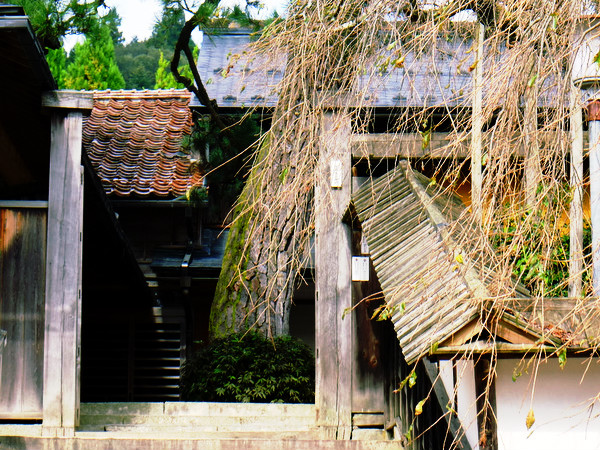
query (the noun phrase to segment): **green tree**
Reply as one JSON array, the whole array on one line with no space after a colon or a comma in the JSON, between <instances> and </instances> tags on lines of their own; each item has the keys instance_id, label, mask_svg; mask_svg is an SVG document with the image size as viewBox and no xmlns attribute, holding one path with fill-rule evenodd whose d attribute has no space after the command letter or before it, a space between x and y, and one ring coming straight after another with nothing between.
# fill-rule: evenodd
<instances>
[{"instance_id":1,"label":"green tree","mask_svg":"<svg viewBox=\"0 0 600 450\"><path fill-rule=\"evenodd\" d=\"M184 85L176 81L174 76L170 69L170 61L164 57L163 51L161 51L155 78L155 82L154 89L171 89L169 88L184 89ZM193 77L190 67L182 64L180 71L180 73L189 78ZM198 47L193 48L194 60L197 61L199 51Z\"/></svg>"},{"instance_id":2,"label":"green tree","mask_svg":"<svg viewBox=\"0 0 600 450\"><path fill-rule=\"evenodd\" d=\"M109 28L112 41L115 46L122 44L124 41L123 35L120 29L121 24L122 20L117 11L116 8L111 8L107 14L101 17L100 22Z\"/></svg>"},{"instance_id":3,"label":"green tree","mask_svg":"<svg viewBox=\"0 0 600 450\"><path fill-rule=\"evenodd\" d=\"M161 51L157 69L155 77L155 82L154 89L159 89L180 88L184 86L176 82L174 76L170 71L169 62L164 56L163 52Z\"/></svg>"},{"instance_id":4,"label":"green tree","mask_svg":"<svg viewBox=\"0 0 600 450\"><path fill-rule=\"evenodd\" d=\"M126 89L153 89L155 82L155 74L157 70L160 56L160 50L147 45L147 41L139 42L136 37L132 41L125 45L115 45L115 59L121 73L125 81Z\"/></svg>"},{"instance_id":5,"label":"green tree","mask_svg":"<svg viewBox=\"0 0 600 450\"><path fill-rule=\"evenodd\" d=\"M104 0L95 0L88 2L81 2L77 0L12 0L8 3L20 5L28 16L39 41L45 51L61 48L65 36L71 34L87 34L97 26L98 20L98 9L104 5Z\"/></svg>"},{"instance_id":6,"label":"green tree","mask_svg":"<svg viewBox=\"0 0 600 450\"><path fill-rule=\"evenodd\" d=\"M61 48L49 50L46 55L46 59L51 72L56 82L59 89L65 89L65 83L67 63L67 55L64 49L61 46Z\"/></svg>"},{"instance_id":7,"label":"green tree","mask_svg":"<svg viewBox=\"0 0 600 450\"><path fill-rule=\"evenodd\" d=\"M99 26L96 32L91 33L83 44L77 44L73 50L74 58L73 62L67 67L65 79L65 87L69 89L74 89L78 90L83 89L87 90L102 89L122 89L126 86L124 80L115 61L114 46L110 34L110 29L105 26Z\"/></svg>"},{"instance_id":8,"label":"green tree","mask_svg":"<svg viewBox=\"0 0 600 450\"><path fill-rule=\"evenodd\" d=\"M184 12L182 8L177 4L166 3L163 7L161 18L155 22L151 36L148 40L148 45L164 50L165 52L170 51L174 48L178 38L179 32L185 23Z\"/></svg>"}]
</instances>

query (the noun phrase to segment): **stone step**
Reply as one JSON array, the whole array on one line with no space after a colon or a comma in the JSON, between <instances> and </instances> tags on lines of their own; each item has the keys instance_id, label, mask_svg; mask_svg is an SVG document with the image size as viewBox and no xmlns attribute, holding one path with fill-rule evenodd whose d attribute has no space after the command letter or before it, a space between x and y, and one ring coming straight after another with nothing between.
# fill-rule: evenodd
<instances>
[{"instance_id":1,"label":"stone step","mask_svg":"<svg viewBox=\"0 0 600 450\"><path fill-rule=\"evenodd\" d=\"M234 417L228 416L204 416L200 417L190 416L140 416L118 415L82 415L80 422L82 427L98 425L137 425L160 426L172 426L202 428L207 430L212 429L230 428L233 429L253 429L257 427L267 427L270 429L280 429L284 428L301 429L307 429L315 426L315 417L293 416L283 416L279 417L267 416Z\"/></svg>"},{"instance_id":2,"label":"stone step","mask_svg":"<svg viewBox=\"0 0 600 450\"><path fill-rule=\"evenodd\" d=\"M85 450L130 450L134 449L155 450L316 450L395 450L403 449L399 441L364 441L304 439L226 439L198 438L183 436L130 434L112 433L77 432L73 438L53 438L10 436L0 436L0 449L5 450L41 449L54 450L70 449Z\"/></svg>"},{"instance_id":3,"label":"stone step","mask_svg":"<svg viewBox=\"0 0 600 450\"><path fill-rule=\"evenodd\" d=\"M292 417L315 417L316 409L314 404L250 403L189 402L158 402L152 403L133 402L129 403L81 403L81 416L96 416L100 415L111 416L191 416L195 417L210 416L250 417L255 416L265 417L269 416L278 417L287 416Z\"/></svg>"},{"instance_id":4,"label":"stone step","mask_svg":"<svg viewBox=\"0 0 600 450\"><path fill-rule=\"evenodd\" d=\"M105 427L105 431L111 435L128 436L135 436L150 435L158 437L218 439L253 439L276 440L292 439L299 440L312 440L321 438L321 432L316 429L301 429L287 430L277 429L243 430L225 429L213 430L208 430L192 429L188 427L166 426L149 426L139 425L135 426L127 425L111 425Z\"/></svg>"}]
</instances>

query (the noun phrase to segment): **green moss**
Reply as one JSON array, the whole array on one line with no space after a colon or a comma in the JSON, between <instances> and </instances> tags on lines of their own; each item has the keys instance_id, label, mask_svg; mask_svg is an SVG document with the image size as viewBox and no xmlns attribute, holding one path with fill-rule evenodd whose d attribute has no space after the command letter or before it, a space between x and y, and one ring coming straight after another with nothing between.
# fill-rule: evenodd
<instances>
[{"instance_id":1,"label":"green moss","mask_svg":"<svg viewBox=\"0 0 600 450\"><path fill-rule=\"evenodd\" d=\"M209 326L210 335L212 339L223 337L232 333L239 331L238 326L244 326L244 324L238 324L237 314L243 288L239 285L239 281L231 281L238 278L240 272L244 272L247 268L248 260L248 249L246 245L254 218L253 209L248 207L258 193L259 171L255 162L247 184L243 189L234 212L234 218L227 241L221 271L217 285L210 315ZM256 161L263 161L269 153L269 139L264 139L257 156Z\"/></svg>"}]
</instances>

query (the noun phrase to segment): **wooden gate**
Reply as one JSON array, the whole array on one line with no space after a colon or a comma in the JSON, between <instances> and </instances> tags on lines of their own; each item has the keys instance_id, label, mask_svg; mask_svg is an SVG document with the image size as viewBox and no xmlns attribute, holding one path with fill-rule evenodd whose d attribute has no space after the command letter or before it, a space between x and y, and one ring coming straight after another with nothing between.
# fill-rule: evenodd
<instances>
[{"instance_id":1,"label":"wooden gate","mask_svg":"<svg viewBox=\"0 0 600 450\"><path fill-rule=\"evenodd\" d=\"M44 207L46 202L14 202L18 207L0 207L0 329L6 330L6 346L1 350L0 369L0 419L42 419L43 369L44 359L45 269L47 209Z\"/></svg>"}]
</instances>

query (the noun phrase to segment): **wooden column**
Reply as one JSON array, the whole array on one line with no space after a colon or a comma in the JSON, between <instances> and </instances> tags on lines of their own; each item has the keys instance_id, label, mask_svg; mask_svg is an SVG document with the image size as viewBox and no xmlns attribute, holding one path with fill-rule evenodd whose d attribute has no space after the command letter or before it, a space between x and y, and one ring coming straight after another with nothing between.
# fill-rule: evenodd
<instances>
[{"instance_id":1,"label":"wooden column","mask_svg":"<svg viewBox=\"0 0 600 450\"><path fill-rule=\"evenodd\" d=\"M496 415L496 405L495 368L489 355L481 355L478 360L474 360L475 387L476 395L477 417L477 421L479 437L479 450L498 450L498 445Z\"/></svg>"},{"instance_id":2,"label":"wooden column","mask_svg":"<svg viewBox=\"0 0 600 450\"><path fill-rule=\"evenodd\" d=\"M482 110L483 96L483 52L484 30L483 24L478 23L475 27L474 47L476 60L474 65L473 82L472 117L471 165L471 210L478 223L481 224L482 220L482 139L483 114Z\"/></svg>"},{"instance_id":3,"label":"wooden column","mask_svg":"<svg viewBox=\"0 0 600 450\"><path fill-rule=\"evenodd\" d=\"M46 276L43 409L43 429L46 436L73 435L79 419L81 291L82 228L83 218L83 175L81 162L82 136L82 112L67 112L59 110L52 113L48 213Z\"/></svg>"},{"instance_id":4,"label":"wooden column","mask_svg":"<svg viewBox=\"0 0 600 450\"><path fill-rule=\"evenodd\" d=\"M571 160L570 175L570 184L573 197L570 206L570 244L569 267L569 297L574 298L580 298L582 293L583 249L583 134L583 125L581 105L581 94L579 89L574 86L571 88L570 101Z\"/></svg>"},{"instance_id":5,"label":"wooden column","mask_svg":"<svg viewBox=\"0 0 600 450\"><path fill-rule=\"evenodd\" d=\"M600 296L600 100L592 100L587 104L589 139L590 207L592 238L593 284L593 292L594 296Z\"/></svg>"},{"instance_id":6,"label":"wooden column","mask_svg":"<svg viewBox=\"0 0 600 450\"><path fill-rule=\"evenodd\" d=\"M530 69L529 74L530 80L534 80L526 89L524 96L525 98L524 121L525 137L525 153L524 166L525 188L524 190L526 207L531 210L536 205L536 195L538 187L541 181L541 170L539 145L537 139L537 132L538 124L537 111L538 95L539 91L537 82L535 78L536 74L536 63L535 52L531 52L529 65Z\"/></svg>"},{"instance_id":7,"label":"wooden column","mask_svg":"<svg viewBox=\"0 0 600 450\"><path fill-rule=\"evenodd\" d=\"M323 114L321 148L317 170L318 175L315 190L315 258L316 280L316 391L317 423L329 438L349 439L351 431L352 344L351 314L344 315L345 311L352 307L351 280L351 230L341 219L349 204L351 193L350 119L339 112L327 112ZM340 175L339 183L334 179Z\"/></svg>"}]
</instances>

